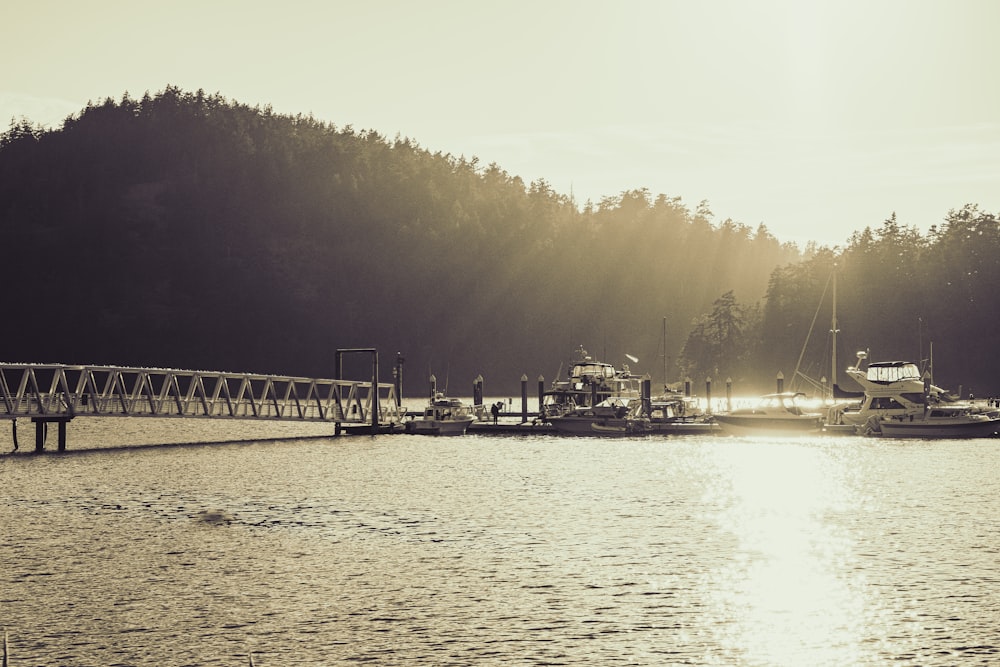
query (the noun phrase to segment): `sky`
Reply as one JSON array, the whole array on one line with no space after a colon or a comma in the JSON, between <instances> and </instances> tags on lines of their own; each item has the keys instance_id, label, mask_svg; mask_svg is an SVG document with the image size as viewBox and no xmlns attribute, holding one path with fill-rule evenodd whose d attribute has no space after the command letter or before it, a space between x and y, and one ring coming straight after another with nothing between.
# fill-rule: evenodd
<instances>
[{"instance_id":1,"label":"sky","mask_svg":"<svg viewBox=\"0 0 1000 667\"><path fill-rule=\"evenodd\" d=\"M0 9L4 27L0 50L0 122L24 118L52 129L93 101L156 93L171 85L320 120L414 140L425 149L495 164L528 183L540 179L582 205L638 188L681 199L692 211L706 201L716 223L729 219L755 228L762 223L781 241L845 246L853 232L880 226L889 216L924 233L966 203L1000 214L1000 35L1000 3L993 0L586 0L509 0L505 2L348 0L261 2L245 0L94 0L90 2L35 0Z\"/></svg>"}]
</instances>

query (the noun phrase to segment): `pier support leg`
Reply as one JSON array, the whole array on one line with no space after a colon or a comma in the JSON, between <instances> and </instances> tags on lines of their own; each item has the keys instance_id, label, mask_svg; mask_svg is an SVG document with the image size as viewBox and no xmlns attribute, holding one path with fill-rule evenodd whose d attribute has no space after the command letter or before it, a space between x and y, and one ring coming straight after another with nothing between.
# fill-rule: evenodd
<instances>
[{"instance_id":1,"label":"pier support leg","mask_svg":"<svg viewBox=\"0 0 1000 667\"><path fill-rule=\"evenodd\" d=\"M57 443L58 451L62 452L66 450L67 436L67 423L72 420L72 416L63 415L60 416L33 417L32 421L35 425L35 452L40 453L44 451L44 446L47 439L48 427L51 422L57 424L58 434Z\"/></svg>"}]
</instances>

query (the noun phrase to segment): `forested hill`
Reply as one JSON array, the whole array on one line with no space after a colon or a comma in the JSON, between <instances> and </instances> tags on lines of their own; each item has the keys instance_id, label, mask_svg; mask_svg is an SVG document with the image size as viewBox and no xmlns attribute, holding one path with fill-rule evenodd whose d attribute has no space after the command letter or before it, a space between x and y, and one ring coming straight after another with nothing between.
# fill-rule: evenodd
<instances>
[{"instance_id":1,"label":"forested hill","mask_svg":"<svg viewBox=\"0 0 1000 667\"><path fill-rule=\"evenodd\" d=\"M798 248L780 243L766 231L728 222L714 225L705 206L692 211L679 200L636 189L581 208L541 180L528 184L494 164L428 151L413 141L335 125L168 87L157 95L92 103L55 130L42 130L26 120L13 123L0 142L0 207L7 313L0 341L0 359L23 361L163 366L329 376L337 347L376 346L386 368L397 351L406 356L406 394L423 392L430 372L456 392L467 393L478 373L486 378L486 390L516 390L522 374L552 378L578 345L617 363L628 353L641 358L633 370L661 375L664 355L675 363L693 319L735 285L739 299L754 302L764 295L772 269L800 258ZM660 347L666 317L667 355Z\"/></svg>"},{"instance_id":2,"label":"forested hill","mask_svg":"<svg viewBox=\"0 0 1000 667\"><path fill-rule=\"evenodd\" d=\"M640 188L580 207L541 180L528 184L494 164L428 151L413 141L335 125L168 87L157 95L93 103L55 130L43 130L22 119L0 136L0 209L6 312L0 340L1 360L159 366L332 376L335 348L375 346L383 353L384 381L396 351L406 356L406 394L421 395L431 372L456 393L468 393L476 375L485 376L487 393L513 394L522 374L551 380L581 343L594 355L620 364L634 354L633 371L671 380L733 377L739 389L767 390L779 369L791 380L804 340L813 341L802 366L814 377L828 374L817 347L829 346L830 280L835 262L839 278L839 367L851 363L855 349L871 348L873 359L929 359L933 340L936 378L942 386L999 394L1000 362L994 352L1000 312L1000 227L997 216L970 205L952 211L925 237L892 218L855 234L843 249L800 250L777 240L764 229L713 219L705 204L690 210L679 197L655 196Z\"/></svg>"}]
</instances>

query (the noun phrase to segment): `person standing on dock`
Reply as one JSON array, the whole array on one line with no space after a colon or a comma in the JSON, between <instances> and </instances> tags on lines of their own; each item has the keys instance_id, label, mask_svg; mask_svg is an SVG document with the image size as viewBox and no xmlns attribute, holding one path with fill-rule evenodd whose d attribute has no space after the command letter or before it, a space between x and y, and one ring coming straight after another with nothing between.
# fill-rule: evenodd
<instances>
[{"instance_id":1,"label":"person standing on dock","mask_svg":"<svg viewBox=\"0 0 1000 667\"><path fill-rule=\"evenodd\" d=\"M495 426L498 422L498 417L500 410L500 402L494 402L491 406L491 412L493 419L493 423Z\"/></svg>"}]
</instances>

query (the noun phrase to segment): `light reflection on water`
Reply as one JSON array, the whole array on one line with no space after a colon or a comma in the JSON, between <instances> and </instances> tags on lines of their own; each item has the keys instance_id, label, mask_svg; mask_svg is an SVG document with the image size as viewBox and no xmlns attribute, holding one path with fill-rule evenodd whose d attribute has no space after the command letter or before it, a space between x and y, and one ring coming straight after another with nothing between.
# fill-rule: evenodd
<instances>
[{"instance_id":1,"label":"light reflection on water","mask_svg":"<svg viewBox=\"0 0 1000 667\"><path fill-rule=\"evenodd\" d=\"M853 563L851 534L832 517L836 512L851 511L852 494L823 450L802 442L773 443L764 441L717 448L718 480L721 488L715 489L711 500L719 506L719 523L739 540L734 555L718 575L723 584L716 589L719 615L728 620L719 637L726 658L764 665L846 665L863 663L865 599L863 574Z\"/></svg>"},{"instance_id":2,"label":"light reflection on water","mask_svg":"<svg viewBox=\"0 0 1000 667\"><path fill-rule=\"evenodd\" d=\"M251 650L257 667L372 662L379 664L488 664L941 665L997 659L1000 630L1000 542L995 520L1000 504L994 441L924 443L843 438L765 440L715 437L628 439L380 436L104 451L0 458L0 624L9 631L14 664L244 665ZM211 422L137 422L149 424L141 435L116 426L77 435L109 444L175 441L179 425L190 430ZM248 437L270 437L264 425L254 424ZM202 441L224 439L214 432L196 431Z\"/></svg>"}]
</instances>

